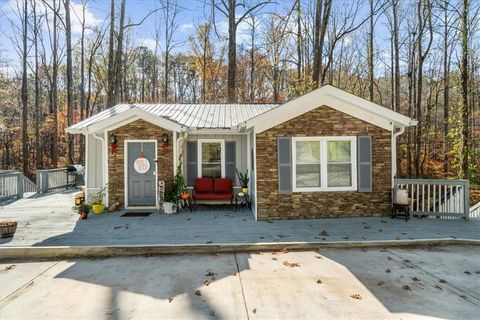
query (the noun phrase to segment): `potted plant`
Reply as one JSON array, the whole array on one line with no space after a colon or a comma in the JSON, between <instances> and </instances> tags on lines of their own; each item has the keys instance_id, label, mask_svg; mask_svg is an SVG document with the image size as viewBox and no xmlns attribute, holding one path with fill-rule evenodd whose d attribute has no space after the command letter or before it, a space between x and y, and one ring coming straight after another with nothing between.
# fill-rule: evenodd
<instances>
[{"instance_id":1,"label":"potted plant","mask_svg":"<svg viewBox=\"0 0 480 320\"><path fill-rule=\"evenodd\" d=\"M91 206L93 213L97 215L102 213L104 211L105 207L103 203L103 200L106 194L107 187L104 187L98 192L91 196L90 199Z\"/></svg>"},{"instance_id":2,"label":"potted plant","mask_svg":"<svg viewBox=\"0 0 480 320\"><path fill-rule=\"evenodd\" d=\"M84 203L79 206L78 213L80 214L80 218L83 219L87 219L90 211L90 206L87 204Z\"/></svg>"},{"instance_id":3,"label":"potted plant","mask_svg":"<svg viewBox=\"0 0 480 320\"><path fill-rule=\"evenodd\" d=\"M168 214L171 214L176 212L178 207L178 202L179 198L172 185L172 187L168 188L165 189L163 207L163 211Z\"/></svg>"},{"instance_id":4,"label":"potted plant","mask_svg":"<svg viewBox=\"0 0 480 320\"><path fill-rule=\"evenodd\" d=\"M173 188L174 192L182 199L184 200L189 199L190 195L186 187L185 181L184 177L182 173L182 163L180 162L177 167L175 177L174 175Z\"/></svg>"},{"instance_id":5,"label":"potted plant","mask_svg":"<svg viewBox=\"0 0 480 320\"><path fill-rule=\"evenodd\" d=\"M247 193L248 191L248 182L249 184L248 170L243 174L236 169L237 176L242 187L242 191L243 193Z\"/></svg>"},{"instance_id":6,"label":"potted plant","mask_svg":"<svg viewBox=\"0 0 480 320\"><path fill-rule=\"evenodd\" d=\"M4 221L0 221L0 238L6 238L13 237L16 231L17 226L17 222L15 221L6 220Z\"/></svg>"}]
</instances>

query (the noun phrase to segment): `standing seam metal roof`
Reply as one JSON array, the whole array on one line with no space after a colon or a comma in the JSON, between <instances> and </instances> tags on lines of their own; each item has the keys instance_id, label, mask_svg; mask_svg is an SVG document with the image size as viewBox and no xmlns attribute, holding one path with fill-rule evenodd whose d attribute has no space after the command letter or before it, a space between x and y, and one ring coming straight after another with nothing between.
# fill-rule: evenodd
<instances>
[{"instance_id":1,"label":"standing seam metal roof","mask_svg":"<svg viewBox=\"0 0 480 320\"><path fill-rule=\"evenodd\" d=\"M278 104L120 104L100 112L82 121L71 126L70 128L76 130L82 130L94 124L112 117L134 108L138 108L155 116L162 117L189 128L199 128L216 129L229 128L237 126L241 123L279 106Z\"/></svg>"}]
</instances>

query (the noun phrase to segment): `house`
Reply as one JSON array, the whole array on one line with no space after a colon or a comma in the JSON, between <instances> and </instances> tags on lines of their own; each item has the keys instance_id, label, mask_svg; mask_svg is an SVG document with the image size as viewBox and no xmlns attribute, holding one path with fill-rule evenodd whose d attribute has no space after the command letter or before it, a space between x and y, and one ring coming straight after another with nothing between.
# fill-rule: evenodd
<instances>
[{"instance_id":1,"label":"house","mask_svg":"<svg viewBox=\"0 0 480 320\"><path fill-rule=\"evenodd\" d=\"M67 128L68 133L86 135L86 181L87 193L94 192L109 183L110 187L106 202L119 201L124 208L157 207L159 181L171 181L178 163L181 161L187 185L192 186L195 178L204 176L230 177L238 187L235 169L249 173L252 210L258 220L384 215L390 210L391 190L396 172L396 139L409 126L414 126L417 122L407 117L332 86L327 85L282 105L268 104L125 104L117 105ZM116 139L116 150L112 150L109 142Z\"/></svg>"}]
</instances>

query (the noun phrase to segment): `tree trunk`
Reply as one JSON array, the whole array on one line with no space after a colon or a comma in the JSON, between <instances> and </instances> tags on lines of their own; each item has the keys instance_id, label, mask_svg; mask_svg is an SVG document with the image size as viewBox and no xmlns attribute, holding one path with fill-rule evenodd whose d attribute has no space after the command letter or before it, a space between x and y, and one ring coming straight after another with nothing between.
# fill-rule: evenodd
<instances>
[{"instance_id":1,"label":"tree trunk","mask_svg":"<svg viewBox=\"0 0 480 320\"><path fill-rule=\"evenodd\" d=\"M51 160L53 168L57 168L58 166L58 105L58 94L57 90L58 86L58 22L57 12L58 14L57 0L53 0L53 3L52 3L54 11L53 18L53 36L52 43L53 41L52 58L52 93L51 97L53 124L53 136L52 143L51 156Z\"/></svg>"},{"instance_id":2,"label":"tree trunk","mask_svg":"<svg viewBox=\"0 0 480 320\"><path fill-rule=\"evenodd\" d=\"M84 112L86 106L85 87L85 60L84 62L85 54L85 18L86 4L85 0L82 4L82 25L80 49L80 120L84 120ZM79 161L80 164L84 163L85 147L85 135L80 135Z\"/></svg>"},{"instance_id":3,"label":"tree trunk","mask_svg":"<svg viewBox=\"0 0 480 320\"><path fill-rule=\"evenodd\" d=\"M107 83L107 107L112 107L115 103L115 92L114 94L115 86L115 61L114 59L115 55L114 51L115 31L115 0L111 0L110 17L110 21L109 44L108 60Z\"/></svg>"},{"instance_id":4,"label":"tree trunk","mask_svg":"<svg viewBox=\"0 0 480 320\"><path fill-rule=\"evenodd\" d=\"M38 47L38 27L37 14L36 3L34 0L33 4L34 26L34 39L35 61L35 123L35 169L41 169L43 160L43 154L40 145L40 123L41 119L40 100L39 76Z\"/></svg>"},{"instance_id":5,"label":"tree trunk","mask_svg":"<svg viewBox=\"0 0 480 320\"><path fill-rule=\"evenodd\" d=\"M236 0L229 0L228 21L229 28L228 29L228 78L227 82L228 100L229 103L233 103L237 102L236 89L236 32L237 26L235 12L236 4Z\"/></svg>"},{"instance_id":6,"label":"tree trunk","mask_svg":"<svg viewBox=\"0 0 480 320\"><path fill-rule=\"evenodd\" d=\"M463 0L461 19L461 28L460 32L461 40L461 53L460 70L461 92L462 135L462 139L463 143L462 148L462 164L463 178L468 180L469 174L469 159L470 155L469 140L469 113L468 88L469 75L468 72L468 50L469 46L468 39L469 34L468 25L469 0Z\"/></svg>"},{"instance_id":7,"label":"tree trunk","mask_svg":"<svg viewBox=\"0 0 480 320\"><path fill-rule=\"evenodd\" d=\"M369 93L369 100L373 102L374 96L374 67L373 48L373 44L374 22L374 0L369 0L370 8L370 15L369 19L370 27L368 35L367 56L368 71Z\"/></svg>"},{"instance_id":8,"label":"tree trunk","mask_svg":"<svg viewBox=\"0 0 480 320\"><path fill-rule=\"evenodd\" d=\"M449 92L450 86L449 84L450 80L449 76L450 70L450 64L448 50L449 50L448 39L448 12L447 8L448 4L447 0L445 0L444 5L445 5L444 12L444 45L443 49L444 51L443 60L444 74L443 107L444 111L443 132L443 155L444 153L443 162L443 167L444 175L447 176L449 170L448 155L449 145L450 147L449 138L449 113L450 109L449 102Z\"/></svg>"},{"instance_id":9,"label":"tree trunk","mask_svg":"<svg viewBox=\"0 0 480 320\"><path fill-rule=\"evenodd\" d=\"M395 95L393 111L400 111L400 63L399 42L398 19L398 0L392 0L393 20L393 42L394 52L392 53L395 57L394 64L395 62L394 71L394 97Z\"/></svg>"},{"instance_id":10,"label":"tree trunk","mask_svg":"<svg viewBox=\"0 0 480 320\"><path fill-rule=\"evenodd\" d=\"M124 73L122 69L123 51L124 30L125 10L126 0L121 0L120 13L119 28L117 40L117 48L115 58L115 64L114 69L115 73L114 78L115 76L114 85L114 97L112 105L109 105L109 107L112 106L118 102L118 98L121 86L122 76Z\"/></svg>"},{"instance_id":11,"label":"tree trunk","mask_svg":"<svg viewBox=\"0 0 480 320\"><path fill-rule=\"evenodd\" d=\"M317 0L316 3L315 24L314 29L314 57L313 66L312 79L315 84L317 88L323 85L323 77L321 77L322 72L323 56L323 46L325 38L326 31L328 24L332 2L332 0Z\"/></svg>"},{"instance_id":12,"label":"tree trunk","mask_svg":"<svg viewBox=\"0 0 480 320\"><path fill-rule=\"evenodd\" d=\"M67 67L66 71L67 75L67 89L66 87L67 95L67 125L69 126L73 124L73 76L72 55L71 32L70 7L70 0L65 0L64 4L65 8L65 21L66 43L67 63ZM67 133L67 140L68 148L67 153L67 158L70 164L74 163L74 140L72 135Z\"/></svg>"},{"instance_id":13,"label":"tree trunk","mask_svg":"<svg viewBox=\"0 0 480 320\"><path fill-rule=\"evenodd\" d=\"M24 0L23 13L23 23L22 32L23 32L22 39L23 43L22 60L22 87L21 91L22 109L22 163L23 163L22 167L23 173L27 176L29 176L29 159L28 136L28 124L27 120L28 114L28 100L27 65L28 51L27 46L28 34L27 30L28 26L28 0Z\"/></svg>"}]
</instances>

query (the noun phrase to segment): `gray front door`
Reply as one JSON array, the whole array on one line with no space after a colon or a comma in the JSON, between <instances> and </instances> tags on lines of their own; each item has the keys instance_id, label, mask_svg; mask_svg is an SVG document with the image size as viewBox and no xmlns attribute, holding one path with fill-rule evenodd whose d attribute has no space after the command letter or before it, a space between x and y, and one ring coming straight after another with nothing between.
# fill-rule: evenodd
<instances>
[{"instance_id":1,"label":"gray front door","mask_svg":"<svg viewBox=\"0 0 480 320\"><path fill-rule=\"evenodd\" d=\"M128 206L156 206L156 188L155 179L156 175L155 142L127 142L127 173L128 195ZM149 169L147 162L141 159L144 157L149 163ZM135 166L135 162L138 158L142 160L137 161L137 166Z\"/></svg>"}]
</instances>

